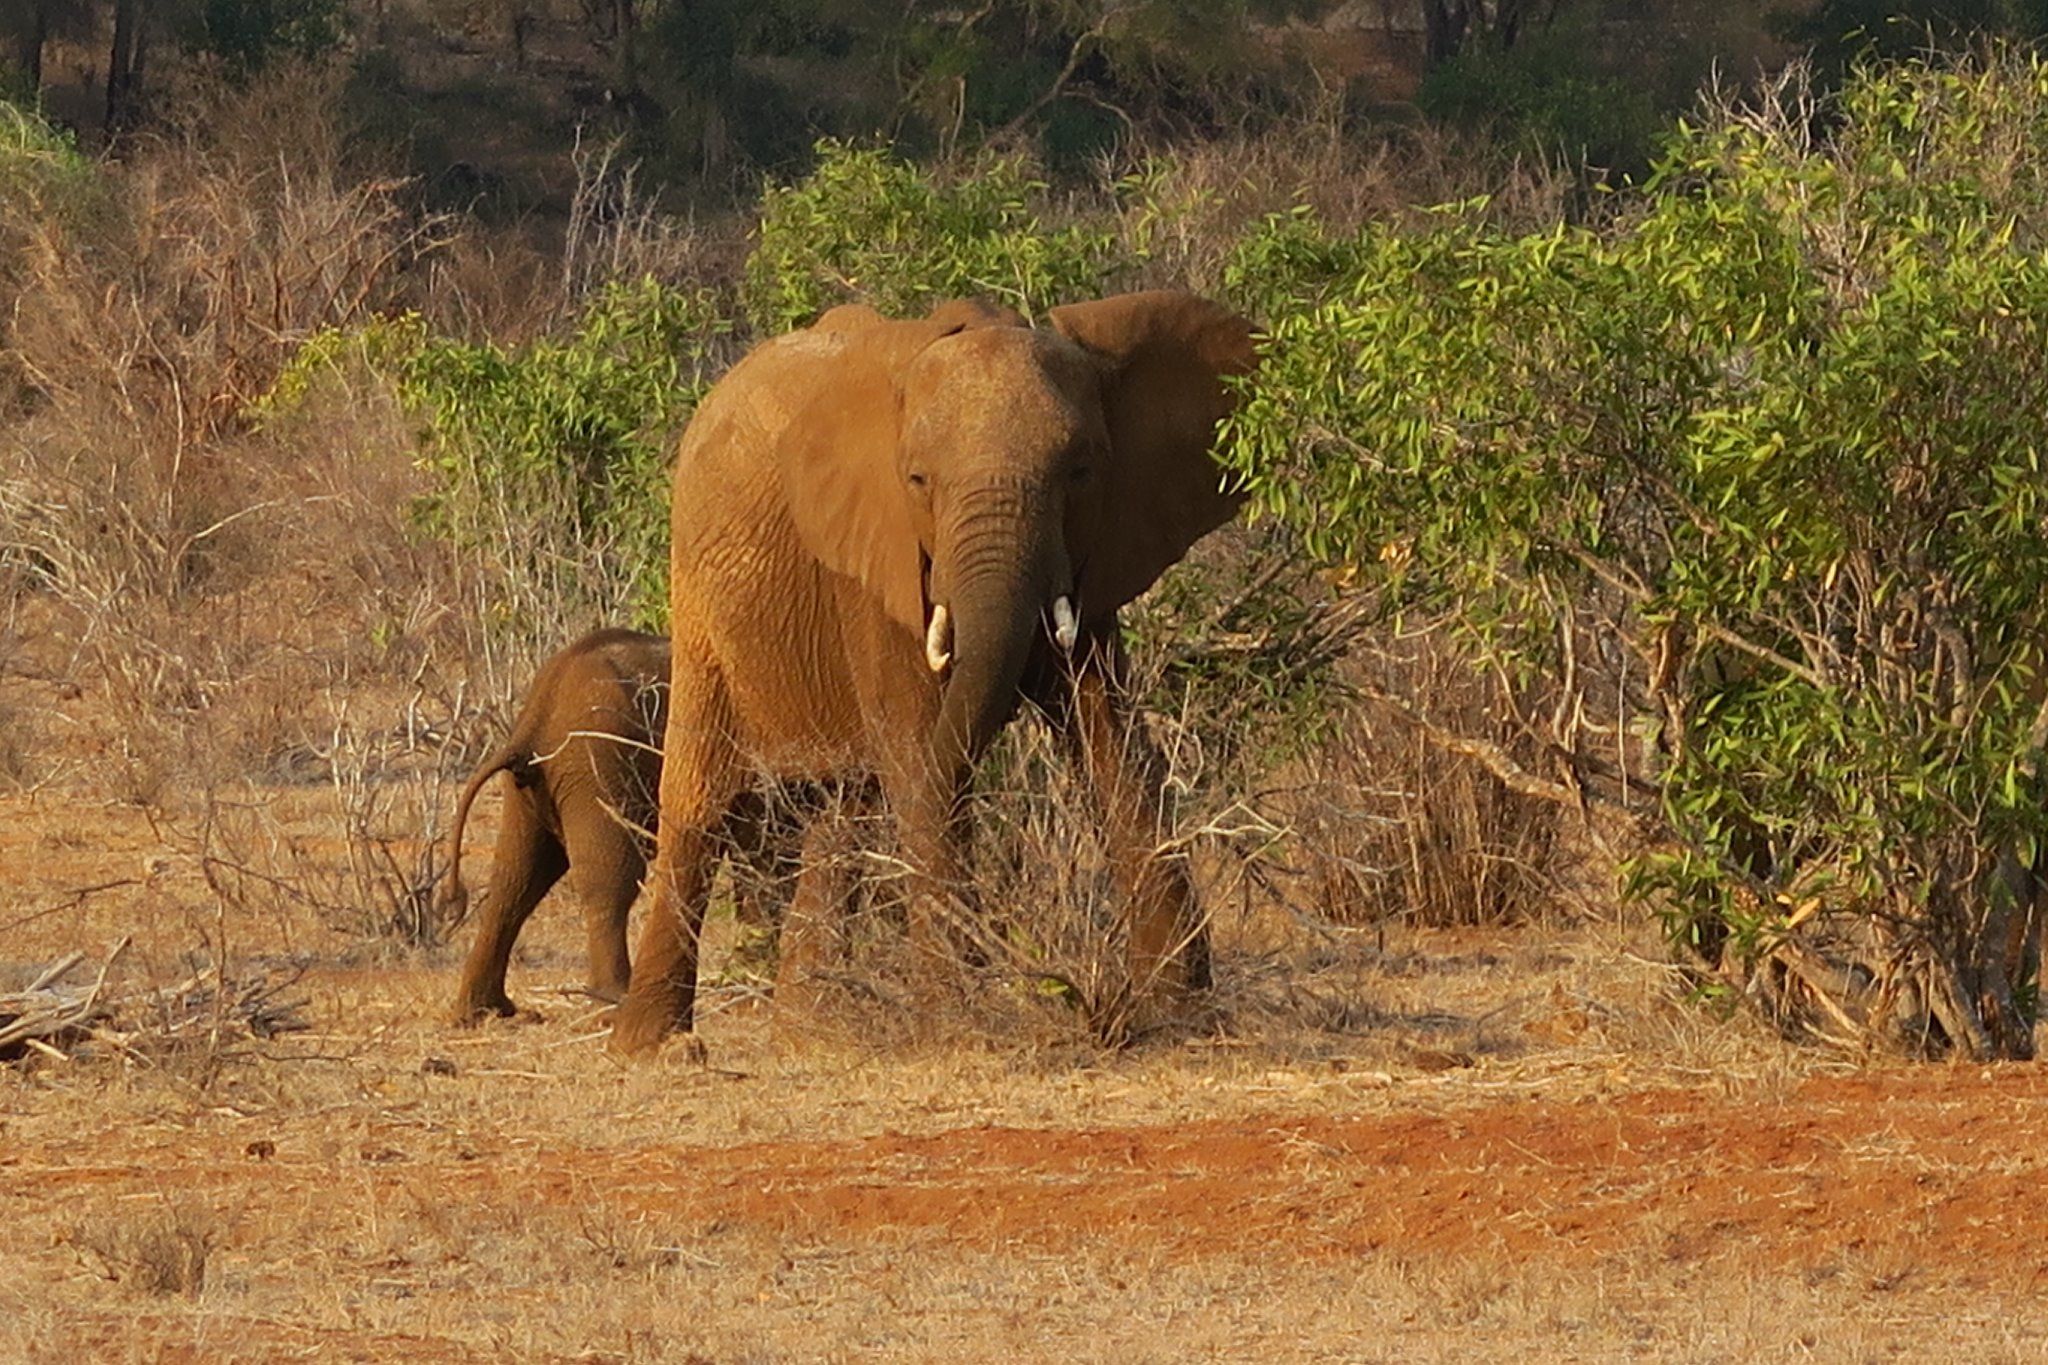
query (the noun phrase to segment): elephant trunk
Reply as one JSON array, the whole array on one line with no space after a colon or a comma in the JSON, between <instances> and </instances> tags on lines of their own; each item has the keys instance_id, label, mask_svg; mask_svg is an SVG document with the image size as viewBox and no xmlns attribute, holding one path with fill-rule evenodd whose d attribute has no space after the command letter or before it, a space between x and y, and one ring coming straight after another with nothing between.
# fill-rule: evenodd
<instances>
[{"instance_id":1,"label":"elephant trunk","mask_svg":"<svg viewBox=\"0 0 2048 1365\"><path fill-rule=\"evenodd\" d=\"M1008 720L1017 702L1020 679L1041 636L1066 642L1071 635L1071 580L1063 536L1036 524L1040 519L1028 514L1013 516L1008 526L961 539L945 578L946 600L934 604L933 620L943 622L945 641L927 636L928 659L943 644L950 667L931 750L942 779L964 784L967 771Z\"/></svg>"}]
</instances>

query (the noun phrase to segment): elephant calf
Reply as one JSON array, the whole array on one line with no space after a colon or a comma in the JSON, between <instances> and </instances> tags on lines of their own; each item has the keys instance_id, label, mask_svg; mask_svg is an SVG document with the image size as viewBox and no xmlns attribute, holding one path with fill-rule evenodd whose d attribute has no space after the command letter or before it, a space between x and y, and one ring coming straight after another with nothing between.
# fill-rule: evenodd
<instances>
[{"instance_id":1,"label":"elephant calf","mask_svg":"<svg viewBox=\"0 0 2048 1365\"><path fill-rule=\"evenodd\" d=\"M505 988L509 960L520 931L539 902L565 874L586 918L589 992L608 1001L622 998L629 980L628 919L653 851L671 654L666 637L610 627L591 632L548 659L530 687L506 741L473 772L459 799L450 836L449 870L437 905L443 924L465 914L469 897L461 873L461 844L471 805L486 782L501 771L513 776L477 932L463 970L454 1014L460 1021L515 1012ZM733 894L740 919L758 929L772 928L795 880L798 831L782 804L752 792L727 821L725 852L748 867L749 875L734 878Z\"/></svg>"},{"instance_id":2,"label":"elephant calf","mask_svg":"<svg viewBox=\"0 0 2048 1365\"><path fill-rule=\"evenodd\" d=\"M670 651L667 638L610 627L591 632L551 657L540 670L504 743L477 768L460 796L451 830L449 868L438 906L444 924L460 918L468 904L461 869L461 843L471 804L486 782L500 772L510 773L514 786L506 801L491 876L475 938L463 968L455 1010L458 1020L515 1011L504 987L509 959L519 933L539 901L566 873L586 920L589 990L605 1000L622 998L631 974L626 942L629 913L644 876L652 846L660 772L658 744L666 720Z\"/></svg>"}]
</instances>

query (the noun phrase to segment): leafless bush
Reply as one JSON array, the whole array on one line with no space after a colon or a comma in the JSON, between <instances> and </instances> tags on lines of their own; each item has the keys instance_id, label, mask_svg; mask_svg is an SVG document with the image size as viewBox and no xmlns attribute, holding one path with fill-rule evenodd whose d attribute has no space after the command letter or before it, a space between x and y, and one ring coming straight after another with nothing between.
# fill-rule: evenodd
<instances>
[{"instance_id":1,"label":"leafless bush","mask_svg":"<svg viewBox=\"0 0 2048 1365\"><path fill-rule=\"evenodd\" d=\"M1459 733L1511 748L1527 743L1502 717L1504 683L1475 674L1449 643L1427 632L1412 638L1362 647L1350 665L1356 702L1333 714L1323 735L1286 777L1278 802L1290 828L1282 880L1300 906L1334 923L1356 925L1399 918L1437 926L1514 923L1543 918L1559 911L1562 892L1555 870L1568 832L1568 816L1556 804L1513 791L1468 757L1447 750L1391 697L1422 695L1432 698L1431 718L1460 717Z\"/></svg>"},{"instance_id":2,"label":"leafless bush","mask_svg":"<svg viewBox=\"0 0 2048 1365\"><path fill-rule=\"evenodd\" d=\"M29 754L22 737L28 728L19 709L11 703L0 701L0 792L27 785L33 766Z\"/></svg>"},{"instance_id":3,"label":"leafless bush","mask_svg":"<svg viewBox=\"0 0 2048 1365\"><path fill-rule=\"evenodd\" d=\"M1312 571L1292 539L1267 525L1212 536L1132 615L1142 634L1135 652L1154 709L1174 716L1175 744L1199 760L1176 762L1176 770L1203 774L1202 800L1217 810L1242 797L1282 836L1258 848L1251 876L1296 913L1326 924L1357 925L1397 918L1435 925L1517 922L1552 912L1565 900L1611 893L1582 857L1560 853L1561 843L1584 844L1569 811L1506 786L1481 763L1442 744L1443 729L1425 725L1399 699L1428 696L1434 715L1455 714L1468 731L1530 763L1532 741L1507 719L1530 702L1497 676L1479 675L1451 641L1423 625L1398 626L1376 594ZM1579 869L1561 878L1560 861Z\"/></svg>"},{"instance_id":4,"label":"leafless bush","mask_svg":"<svg viewBox=\"0 0 2048 1365\"><path fill-rule=\"evenodd\" d=\"M934 933L922 937L908 921L908 876L871 794L839 798L816 817L802 854L804 883L784 922L777 1008L798 1010L802 1029L845 1030L871 1040L967 1035L1028 1045L1093 1047L1122 1044L1166 1022L1148 1006L1149 983L1133 982L1127 917L1129 872L1104 834L1103 813L1075 757L1048 726L1024 720L1010 727L984 762L972 799L970 883L958 897L941 897ZM1193 896L1204 929L1218 907L1238 904L1249 857L1280 834L1267 820L1229 797L1205 770L1200 732L1186 717L1138 717L1126 763L1157 766L1166 795L1146 854L1202 868ZM1181 950L1206 951L1193 926Z\"/></svg>"},{"instance_id":5,"label":"leafless bush","mask_svg":"<svg viewBox=\"0 0 2048 1365\"><path fill-rule=\"evenodd\" d=\"M389 937L414 946L439 942L449 927L439 921L434 893L447 867L439 820L452 803L447 781L448 765L429 747L423 772L404 759L420 752L431 730L411 707L402 725L366 730L351 724L345 704L337 709L329 744L323 752L337 808L342 812L346 837L341 867L329 876L325 918L338 929L364 937ZM323 879L312 876L302 879L319 894ZM418 780L407 780L406 767L418 772Z\"/></svg>"},{"instance_id":6,"label":"leafless bush","mask_svg":"<svg viewBox=\"0 0 2048 1365\"><path fill-rule=\"evenodd\" d=\"M423 314L445 333L471 340L489 339L505 346L518 346L540 334L560 316L557 264L520 232L467 223L424 260Z\"/></svg>"},{"instance_id":7,"label":"leafless bush","mask_svg":"<svg viewBox=\"0 0 2048 1365\"><path fill-rule=\"evenodd\" d=\"M202 963L170 984L155 984L148 976L114 970L132 941L124 936L94 969L83 950L71 952L35 975L20 991L0 991L0 1060L110 1056L153 1069L175 1067L204 1085L252 1040L268 1040L309 1027L300 1012L307 1001L291 993L299 971L270 964L227 966L223 936L196 924Z\"/></svg>"},{"instance_id":8,"label":"leafless bush","mask_svg":"<svg viewBox=\"0 0 2048 1365\"><path fill-rule=\"evenodd\" d=\"M663 211L637 183L637 166L626 158L622 140L595 141L580 128L571 158L577 175L562 249L559 295L563 307L572 307L610 281L651 277L665 283L709 283L720 278L736 278L742 258L734 248L744 248L740 241L723 242L690 222Z\"/></svg>"},{"instance_id":9,"label":"leafless bush","mask_svg":"<svg viewBox=\"0 0 2048 1365\"><path fill-rule=\"evenodd\" d=\"M339 162L338 135L313 112L280 126L262 88L250 108L220 111L221 141L167 135L143 149L119 178L116 207L89 219L47 218L23 247L25 277L7 341L32 395L32 412L0 450L5 542L63 589L99 603L138 596L172 597L202 581L228 531L267 509L248 493L223 443L299 341L317 328L356 321L403 298L407 269L436 242L438 225L410 214L393 180L358 180ZM278 143L257 142L245 129L257 119Z\"/></svg>"},{"instance_id":10,"label":"leafless bush","mask_svg":"<svg viewBox=\"0 0 2048 1365\"><path fill-rule=\"evenodd\" d=\"M138 145L130 162L100 171L105 192L95 213L50 215L18 227L20 300L8 319L7 352L24 397L15 421L0 430L0 571L52 602L45 669L87 680L121 718L101 757L128 797L145 800L289 761L307 694L336 669L355 675L405 630L429 623L437 568L404 535L407 455L391 431L397 415L362 402L314 427L277 436L248 432L244 414L300 340L317 328L358 321L408 298L413 264L439 241L441 225L412 213L399 184L353 167L318 78L296 72L188 114L185 123Z\"/></svg>"},{"instance_id":11,"label":"leafless bush","mask_svg":"<svg viewBox=\"0 0 2048 1365\"><path fill-rule=\"evenodd\" d=\"M1365 136L1346 126L1334 101L1278 126L1201 142L1125 145L1099 163L1098 181L1117 202L1125 244L1144 259L1143 281L1220 292L1226 265L1236 245L1259 219L1305 205L1337 229L1411 215L1426 206L1487 195L1493 212L1510 225L1539 226L1562 218L1573 181L1557 167L1501 156L1495 146L1473 136L1420 123Z\"/></svg>"},{"instance_id":12,"label":"leafless bush","mask_svg":"<svg viewBox=\"0 0 2048 1365\"><path fill-rule=\"evenodd\" d=\"M267 793L209 789L195 814L168 827L167 836L196 862L222 915L243 922L289 923L307 913L346 943L416 946L438 944L451 926L441 923L433 893L446 867L441 822L452 802L449 746L458 728L449 719L465 710L461 694L431 702L419 688L399 706L386 697L379 719L365 723L356 717L372 703L330 693L322 735L309 737L308 753L331 795L315 824L299 827L278 815Z\"/></svg>"},{"instance_id":13,"label":"leafless bush","mask_svg":"<svg viewBox=\"0 0 2048 1365\"><path fill-rule=\"evenodd\" d=\"M221 1229L216 1215L198 1205L183 1201L166 1201L146 1211L98 1217L75 1225L66 1241L104 1279L133 1285L151 1294L197 1297L204 1288L209 1259L221 1242Z\"/></svg>"},{"instance_id":14,"label":"leafless bush","mask_svg":"<svg viewBox=\"0 0 2048 1365\"><path fill-rule=\"evenodd\" d=\"M34 766L30 751L35 725L13 698L6 694L8 679L18 668L17 660L22 648L16 621L20 607L16 587L19 576L0 562L0 790L26 785Z\"/></svg>"}]
</instances>

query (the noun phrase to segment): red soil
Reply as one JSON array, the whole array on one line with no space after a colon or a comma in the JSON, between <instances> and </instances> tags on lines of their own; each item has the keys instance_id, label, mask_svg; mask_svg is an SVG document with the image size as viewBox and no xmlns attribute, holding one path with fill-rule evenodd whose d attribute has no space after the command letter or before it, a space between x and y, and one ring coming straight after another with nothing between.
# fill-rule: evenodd
<instances>
[{"instance_id":1,"label":"red soil","mask_svg":"<svg viewBox=\"0 0 2048 1365\"><path fill-rule=\"evenodd\" d=\"M2048 1283L2048 1251L2024 1233L2048 1215L2048 1070L2021 1066L1890 1071L1809 1081L1772 1100L1729 1099L1700 1090L1649 1091L1608 1099L1523 1099L1440 1114L1209 1122L1073 1132L974 1127L926 1137L886 1135L847 1142L461 1151L459 1159L404 1151L407 1135L361 1157L377 1182L419 1189L423 1176L450 1202L587 1205L689 1227L750 1226L785 1237L843 1242L906 1236L978 1246L1150 1248L1175 1259L1219 1255L1312 1259L1384 1252L1578 1263L1645 1252L1678 1263L1731 1253L1762 1266L1821 1269L1841 1262L1908 1264L1950 1282L2022 1289ZM288 1138L269 1162L189 1135L120 1163L67 1164L56 1152L0 1156L6 1184L56 1198L123 1187L256 1195L265 1202L315 1205L334 1174L326 1163L294 1158Z\"/></svg>"}]
</instances>

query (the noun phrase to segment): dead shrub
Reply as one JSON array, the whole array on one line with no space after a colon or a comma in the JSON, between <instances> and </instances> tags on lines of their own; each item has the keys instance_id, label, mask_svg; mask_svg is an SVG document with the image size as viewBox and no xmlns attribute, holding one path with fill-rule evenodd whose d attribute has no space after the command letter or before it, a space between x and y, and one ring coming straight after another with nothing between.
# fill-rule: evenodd
<instances>
[{"instance_id":1,"label":"dead shrub","mask_svg":"<svg viewBox=\"0 0 2048 1365\"><path fill-rule=\"evenodd\" d=\"M966 1035L1023 1046L1096 1048L1123 1045L1172 1022L1154 1016L1131 974L1125 889L1088 779L1049 727L1025 719L1009 727L983 764L972 796L971 885L939 906L934 940L921 943L907 921L907 875L873 795L839 798L818 814L802 853L803 885L785 918L776 1005L797 1013L803 1029L902 1044ZM1185 717L1138 717L1129 763L1158 763L1165 795L1149 852L1182 861L1193 882L1194 904L1205 928L1219 907L1237 903L1249 852L1271 841L1279 832L1247 807L1231 800L1204 770L1200 737ZM1207 952L1191 931L1183 950ZM816 937L798 941L791 924Z\"/></svg>"},{"instance_id":2,"label":"dead shrub","mask_svg":"<svg viewBox=\"0 0 2048 1365\"><path fill-rule=\"evenodd\" d=\"M609 283L650 278L668 285L693 285L739 278L747 242L737 231L719 235L667 212L638 184L638 166L627 159L623 140L599 141L579 133L571 158L577 176L561 252L558 297L561 308L568 311L596 295Z\"/></svg>"},{"instance_id":3,"label":"dead shrub","mask_svg":"<svg viewBox=\"0 0 2048 1365\"><path fill-rule=\"evenodd\" d=\"M208 789L191 817L166 827L167 840L194 858L221 913L245 921L288 924L307 914L348 944L435 945L451 926L441 923L433 894L446 868L441 822L452 803L448 746L457 727L425 716L430 707L422 690L402 706L388 706L382 723L360 724L353 714L368 705L338 693L327 696L325 737L311 740L308 752L332 795L321 820L310 828L279 818L264 793Z\"/></svg>"},{"instance_id":4,"label":"dead shrub","mask_svg":"<svg viewBox=\"0 0 2048 1365\"><path fill-rule=\"evenodd\" d=\"M1519 733L1501 721L1511 700L1501 679L1476 674L1465 657L1433 631L1399 632L1379 599L1312 572L1292 538L1269 525L1214 535L1132 614L1144 633L1135 651L1154 712L1169 715L1177 783L1202 775L1201 802L1224 811L1240 796L1257 819L1232 817L1232 828L1274 836L1221 845L1264 889L1302 916L1327 924L1358 925L1397 919L1442 926L1521 922L1553 911L1562 893L1553 876L1558 841L1570 821L1557 806L1510 790L1478 764L1447 750L1394 701L1423 694L1511 747Z\"/></svg>"},{"instance_id":5,"label":"dead shrub","mask_svg":"<svg viewBox=\"0 0 2048 1365\"><path fill-rule=\"evenodd\" d=\"M469 340L490 339L508 347L523 345L542 333L559 317L560 305L557 295L558 265L520 233L467 222L423 262L424 313L445 333Z\"/></svg>"},{"instance_id":6,"label":"dead shrub","mask_svg":"<svg viewBox=\"0 0 2048 1365\"><path fill-rule=\"evenodd\" d=\"M1509 789L1471 758L1445 748L1436 729L1455 715L1458 736L1478 737L1540 767L1524 732L1507 718L1514 709L1503 680L1475 673L1453 645L1428 630L1404 639L1390 631L1361 646L1346 666L1346 689L1357 701L1333 714L1326 732L1286 776L1277 807L1290 830L1277 882L1297 907L1342 926L1401 920L1436 926L1521 923L1546 919L1563 911L1566 890L1557 873L1569 847L1584 851L1563 806ZM1430 727L1424 725L1394 698L1431 697Z\"/></svg>"},{"instance_id":7,"label":"dead shrub","mask_svg":"<svg viewBox=\"0 0 2048 1365\"><path fill-rule=\"evenodd\" d=\"M29 723L18 707L8 701L0 700L0 791L14 791L29 785L33 768L29 750L23 738L31 731Z\"/></svg>"},{"instance_id":8,"label":"dead shrub","mask_svg":"<svg viewBox=\"0 0 2048 1365\"><path fill-rule=\"evenodd\" d=\"M1613 883L1585 870L1593 866L1575 816L1555 803L1514 790L1466 753L1445 746L1442 725L1426 725L1398 699L1428 696L1435 716L1454 713L1468 734L1539 767L1541 757L1513 717L1538 699L1472 667L1469 657L1438 631L1393 617L1380 595L1314 569L1288 532L1267 523L1213 535L1131 614L1142 634L1133 652L1153 711L1170 717L1177 781L1201 774L1199 801L1220 812L1240 797L1257 818L1230 821L1247 832L1274 830L1273 838L1228 841L1218 850L1294 913L1317 923L1352 926L1399 920L1439 926L1512 923L1553 915L1567 900L1611 896Z\"/></svg>"},{"instance_id":9,"label":"dead shrub","mask_svg":"<svg viewBox=\"0 0 2048 1365\"><path fill-rule=\"evenodd\" d=\"M10 694L9 678L21 668L18 660L23 648L19 624L19 599L13 587L19 576L0 564L0 791L27 786L33 767L30 748L38 740L40 727Z\"/></svg>"},{"instance_id":10,"label":"dead shrub","mask_svg":"<svg viewBox=\"0 0 2048 1365\"><path fill-rule=\"evenodd\" d=\"M105 1215L79 1223L68 1233L67 1242L102 1278L131 1285L151 1294L197 1297L204 1288L209 1259L221 1242L221 1225L212 1213L194 1204L178 1201L162 1203L147 1211L121 1215Z\"/></svg>"},{"instance_id":11,"label":"dead shrub","mask_svg":"<svg viewBox=\"0 0 2048 1365\"><path fill-rule=\"evenodd\" d=\"M1563 217L1575 182L1558 167L1508 155L1483 138L1421 123L1365 133L1348 126L1334 98L1277 125L1196 142L1134 142L1101 161L1096 172L1100 191L1114 202L1126 249L1144 262L1136 277L1144 284L1173 285L1214 293L1223 292L1226 263L1254 225L1268 216L1306 207L1337 231L1414 214L1426 206L1487 195L1491 212L1510 225L1548 225Z\"/></svg>"},{"instance_id":12,"label":"dead shrub","mask_svg":"<svg viewBox=\"0 0 2048 1365\"><path fill-rule=\"evenodd\" d=\"M84 677L122 719L91 756L128 799L150 803L246 776L300 778L318 769L305 720L322 695L340 686L413 677L434 657L465 658L472 632L457 565L409 524L409 508L420 487L404 417L379 388L337 384L292 416L249 431L239 413L195 430L136 391L135 375L98 369L74 351L67 381L46 387L38 410L0 439L0 557L24 586L38 588L54 627L37 647L43 672ZM150 373L177 392L197 373L231 375L236 327L184 338L192 366ZM170 252L175 270L244 272L279 243L250 239L215 260ZM153 279L145 261L127 301L144 317L190 282ZM204 204L225 203L224 170L196 152L180 152L204 183ZM335 247L328 231L302 221L286 256L309 259ZM82 265L69 278L41 282L77 304L90 283ZM379 229L367 219L339 229L343 251ZM244 396L236 378L220 404L230 408ZM184 323L158 313L155 323L174 332ZM269 364L293 340L281 335Z\"/></svg>"},{"instance_id":13,"label":"dead shrub","mask_svg":"<svg viewBox=\"0 0 2048 1365\"><path fill-rule=\"evenodd\" d=\"M349 324L403 299L408 266L436 242L438 226L409 212L393 180L356 180L339 161L338 134L306 115L292 131L292 161L234 131L263 116L267 85L249 98L258 108L220 111L220 142L170 135L149 143L117 177L118 209L85 222L52 217L38 224L21 251L24 279L7 342L32 394L33 411L8 438L2 469L13 490L6 537L57 585L97 601L134 595L173 596L204 580L224 532L265 509L245 494L238 468L222 444L298 342L317 328Z\"/></svg>"},{"instance_id":14,"label":"dead shrub","mask_svg":"<svg viewBox=\"0 0 2048 1365\"><path fill-rule=\"evenodd\" d=\"M120 717L120 726L100 734L94 760L118 779L124 797L149 803L248 778L294 781L322 776L322 707L334 695L356 688L402 689L413 682L462 711L441 671L465 672L475 626L458 606L465 581L447 555L410 532L404 512L415 475L372 404L332 407L304 427L239 439L225 450L262 512L245 523L247 540L232 547L231 564L202 588L170 599L148 593L84 592L78 580L43 598L53 629L37 647L44 672L88 678L97 703Z\"/></svg>"},{"instance_id":15,"label":"dead shrub","mask_svg":"<svg viewBox=\"0 0 2048 1365\"><path fill-rule=\"evenodd\" d=\"M20 297L4 341L24 398L19 418L0 432L0 565L53 598L68 656L53 667L90 674L124 722L103 740L127 797L156 801L199 767L203 783L224 765L256 770L290 750L286 730L315 674L333 667L334 643L374 636L383 598L420 583L419 573L386 573L402 536L404 497L384 474L391 464L347 446L391 449L387 416L365 407L338 423L321 458L248 432L246 412L302 338L318 328L358 321L409 297L412 265L439 241L440 225L411 211L398 181L363 177L348 161L346 135L328 116L331 77L292 72L188 113L186 124L141 141L125 165L99 167L104 200L93 214L52 214L15 226ZM364 650L348 648L341 670L360 668Z\"/></svg>"}]
</instances>

